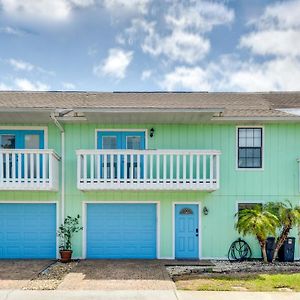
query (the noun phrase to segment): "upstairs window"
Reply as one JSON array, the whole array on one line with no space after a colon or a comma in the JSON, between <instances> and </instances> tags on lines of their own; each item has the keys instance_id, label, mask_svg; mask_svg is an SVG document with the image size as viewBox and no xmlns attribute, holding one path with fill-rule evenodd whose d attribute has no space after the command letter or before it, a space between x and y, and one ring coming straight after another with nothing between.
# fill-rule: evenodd
<instances>
[{"instance_id":1,"label":"upstairs window","mask_svg":"<svg viewBox=\"0 0 300 300\"><path fill-rule=\"evenodd\" d=\"M250 168L248 169L262 168L262 136L263 132L262 128L252 128L238 128L238 168Z\"/></svg>"}]
</instances>

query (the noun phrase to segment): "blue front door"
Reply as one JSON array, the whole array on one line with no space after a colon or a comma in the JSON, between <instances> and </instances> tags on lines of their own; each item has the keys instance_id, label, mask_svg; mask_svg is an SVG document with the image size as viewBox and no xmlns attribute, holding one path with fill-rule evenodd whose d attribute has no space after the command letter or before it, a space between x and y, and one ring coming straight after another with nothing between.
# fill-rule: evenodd
<instances>
[{"instance_id":1,"label":"blue front door","mask_svg":"<svg viewBox=\"0 0 300 300\"><path fill-rule=\"evenodd\" d=\"M112 204L110 203L104 204L87 204L87 222L86 226L87 238L87 258L110 258L119 259L128 258L151 259L156 258L156 204L141 204L137 203L127 204L116 203Z\"/></svg>"},{"instance_id":2,"label":"blue front door","mask_svg":"<svg viewBox=\"0 0 300 300\"><path fill-rule=\"evenodd\" d=\"M175 207L175 259L199 259L199 230L198 226L199 222L198 204L176 204Z\"/></svg>"},{"instance_id":3,"label":"blue front door","mask_svg":"<svg viewBox=\"0 0 300 300\"><path fill-rule=\"evenodd\" d=\"M145 132L127 131L99 131L97 135L97 149L121 149L144 150L145 148ZM114 156L113 160L113 174L110 174L111 166L110 156L108 156L106 166L104 164L104 158L102 157L100 158L100 162L102 166L101 171L101 178L103 175L103 171L104 167L108 168L107 169L108 178L117 178L117 158L118 157ZM143 178L143 168L144 160L142 156L140 159L140 166L137 165L137 158L135 155L133 158L133 177L137 179L137 168L141 168L140 169L141 178ZM127 155L127 164L125 167L124 160L124 154L121 157L121 171L120 169L121 178L124 178L124 169L127 168L127 178L129 178L131 163L130 159L130 155Z\"/></svg>"},{"instance_id":4,"label":"blue front door","mask_svg":"<svg viewBox=\"0 0 300 300\"><path fill-rule=\"evenodd\" d=\"M0 259L43 259L56 258L56 204L6 203L0 203Z\"/></svg>"}]
</instances>

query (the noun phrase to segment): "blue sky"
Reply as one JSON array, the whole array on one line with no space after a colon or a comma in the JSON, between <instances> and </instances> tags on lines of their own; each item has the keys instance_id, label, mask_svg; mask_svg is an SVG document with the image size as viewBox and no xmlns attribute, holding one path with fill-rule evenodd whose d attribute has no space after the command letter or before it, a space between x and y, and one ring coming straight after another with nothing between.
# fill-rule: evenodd
<instances>
[{"instance_id":1,"label":"blue sky","mask_svg":"<svg viewBox=\"0 0 300 300\"><path fill-rule=\"evenodd\" d=\"M38 0L0 0L0 90L73 90L98 91L240 91L300 90L300 0L223 0L217 1L185 0Z\"/></svg>"}]
</instances>

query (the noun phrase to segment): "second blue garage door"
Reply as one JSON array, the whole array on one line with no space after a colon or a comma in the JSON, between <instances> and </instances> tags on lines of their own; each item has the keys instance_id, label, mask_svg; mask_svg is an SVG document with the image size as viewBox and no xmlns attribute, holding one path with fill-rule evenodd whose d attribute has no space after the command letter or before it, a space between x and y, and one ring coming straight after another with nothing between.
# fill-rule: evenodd
<instances>
[{"instance_id":1,"label":"second blue garage door","mask_svg":"<svg viewBox=\"0 0 300 300\"><path fill-rule=\"evenodd\" d=\"M128 258L152 259L156 258L156 204L118 204L87 204L87 258L113 258L117 259Z\"/></svg>"}]
</instances>

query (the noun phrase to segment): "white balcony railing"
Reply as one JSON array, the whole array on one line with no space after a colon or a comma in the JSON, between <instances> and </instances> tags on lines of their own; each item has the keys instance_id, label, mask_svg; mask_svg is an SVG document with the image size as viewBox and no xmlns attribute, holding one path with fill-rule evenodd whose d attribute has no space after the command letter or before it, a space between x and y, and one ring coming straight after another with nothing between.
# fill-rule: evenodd
<instances>
[{"instance_id":1,"label":"white balcony railing","mask_svg":"<svg viewBox=\"0 0 300 300\"><path fill-rule=\"evenodd\" d=\"M219 188L220 158L220 151L212 150L77 150L77 187L81 190L197 190L212 191Z\"/></svg>"},{"instance_id":2,"label":"white balcony railing","mask_svg":"<svg viewBox=\"0 0 300 300\"><path fill-rule=\"evenodd\" d=\"M58 190L59 182L59 157L53 150L35 149L0 149L0 190Z\"/></svg>"}]
</instances>

